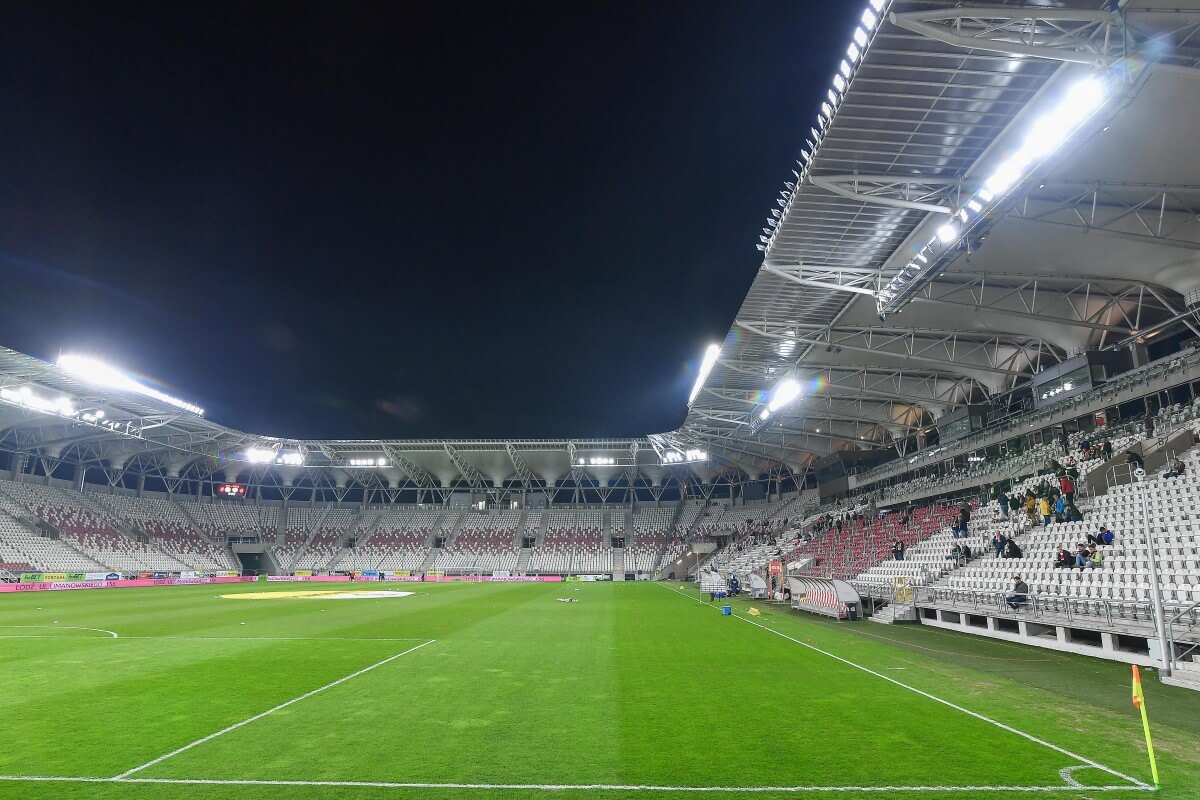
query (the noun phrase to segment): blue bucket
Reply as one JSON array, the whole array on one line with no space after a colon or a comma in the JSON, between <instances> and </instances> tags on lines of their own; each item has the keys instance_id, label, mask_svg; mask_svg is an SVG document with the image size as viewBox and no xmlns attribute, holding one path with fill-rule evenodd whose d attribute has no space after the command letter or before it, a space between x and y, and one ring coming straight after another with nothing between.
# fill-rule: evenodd
<instances>
[{"instance_id":1,"label":"blue bucket","mask_svg":"<svg viewBox=\"0 0 1200 800\"><path fill-rule=\"evenodd\" d=\"M732 612L730 605L724 605L722 608L722 614L726 616L730 616Z\"/></svg>"}]
</instances>

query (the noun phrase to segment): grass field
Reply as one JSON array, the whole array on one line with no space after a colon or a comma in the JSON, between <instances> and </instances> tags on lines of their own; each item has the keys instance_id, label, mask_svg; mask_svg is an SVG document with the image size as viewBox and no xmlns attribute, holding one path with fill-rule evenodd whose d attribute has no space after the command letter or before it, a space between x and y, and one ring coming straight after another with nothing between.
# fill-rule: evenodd
<instances>
[{"instance_id":1,"label":"grass field","mask_svg":"<svg viewBox=\"0 0 1200 800\"><path fill-rule=\"evenodd\" d=\"M419 584L348 587L412 591L412 596L356 600L309 598L232 599L218 595L348 589L292 584L183 587L6 595L0 602L0 710L5 728L0 758L0 798L396 799L697 797L697 789L721 789L721 798L780 797L1130 798L1144 796L1149 775L1139 722L1128 698L1128 667L932 629L832 622L776 609L754 618L742 602L728 618L674 584L581 584ZM1163 686L1152 676L1146 682L1166 798L1200 798L1200 694Z\"/></svg>"}]
</instances>

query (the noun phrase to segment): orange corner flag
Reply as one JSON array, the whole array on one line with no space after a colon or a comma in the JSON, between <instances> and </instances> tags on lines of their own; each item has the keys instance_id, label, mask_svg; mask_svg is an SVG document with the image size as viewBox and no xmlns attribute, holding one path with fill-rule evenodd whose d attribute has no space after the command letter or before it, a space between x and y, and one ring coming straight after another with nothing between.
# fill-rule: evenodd
<instances>
[{"instance_id":1,"label":"orange corner flag","mask_svg":"<svg viewBox=\"0 0 1200 800\"><path fill-rule=\"evenodd\" d=\"M1151 768L1152 775L1155 787L1159 787L1159 776L1151 735L1146 706L1139 669L1137 665L1132 665L1132 701L1134 706L1140 710Z\"/></svg>"}]
</instances>

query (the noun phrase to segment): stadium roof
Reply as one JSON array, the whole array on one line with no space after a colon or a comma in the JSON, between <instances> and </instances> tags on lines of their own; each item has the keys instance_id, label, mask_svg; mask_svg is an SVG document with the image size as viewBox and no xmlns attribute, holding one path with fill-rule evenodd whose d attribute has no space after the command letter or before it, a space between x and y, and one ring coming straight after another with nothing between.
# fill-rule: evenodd
<instances>
[{"instance_id":1,"label":"stadium roof","mask_svg":"<svg viewBox=\"0 0 1200 800\"><path fill-rule=\"evenodd\" d=\"M422 441L301 441L235 431L157 399L83 383L61 368L3 349L0 360L0 448L32 456L175 478L267 474L282 485L321 481L337 489L356 484L388 490L404 486L482 489L513 483L532 488L568 481L596 486L711 481L724 472L759 476L803 471L820 456L837 450L897 445L939 415L970 402L996 399L1027 383L1035 372L1087 348L1120 347L1186 326L1200 335L1192 310L1200 292L1200 165L1192 156L1192 134L1200 107L1200 0L1176 0L1170 6L1134 0L1109 13L1095 0L1039 5L870 0L842 64L830 64L830 95L810 131L796 134L802 156L781 188L761 237L762 265L680 430L622 440ZM988 179L1025 147L1037 125L1089 76L1104 82L1105 100L1002 190L983 195ZM777 385L796 380L800 395L791 403L771 401ZM966 203L992 194L996 197L968 218ZM694 448L710 454L708 463L681 463ZM60 395L69 399L71 414L53 406ZM956 235L937 238L949 221Z\"/></svg>"}]
</instances>

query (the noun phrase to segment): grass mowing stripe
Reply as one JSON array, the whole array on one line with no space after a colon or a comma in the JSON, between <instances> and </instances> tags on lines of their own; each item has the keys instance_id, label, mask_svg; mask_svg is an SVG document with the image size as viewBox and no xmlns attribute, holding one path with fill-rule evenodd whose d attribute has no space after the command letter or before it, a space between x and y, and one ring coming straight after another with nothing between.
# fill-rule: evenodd
<instances>
[{"instance_id":1,"label":"grass mowing stripe","mask_svg":"<svg viewBox=\"0 0 1200 800\"><path fill-rule=\"evenodd\" d=\"M1089 766L1096 768L1127 781L1142 789L1154 789L1146 783L1047 741L907 684L881 673L756 622L740 614L731 614L737 619L871 675L970 716L1017 735L1030 741L1079 760ZM690 600L691 596L665 584L660 584L669 590ZM719 612L718 608L698 599L699 604Z\"/></svg>"},{"instance_id":2,"label":"grass mowing stripe","mask_svg":"<svg viewBox=\"0 0 1200 800\"><path fill-rule=\"evenodd\" d=\"M297 703L394 661L403 656L427 646L437 641L431 639L378 662L276 706L263 712L194 741L159 757L114 776L114 780L119 780L150 767L197 746L263 718L282 709Z\"/></svg>"}]
</instances>

